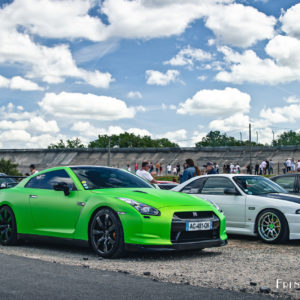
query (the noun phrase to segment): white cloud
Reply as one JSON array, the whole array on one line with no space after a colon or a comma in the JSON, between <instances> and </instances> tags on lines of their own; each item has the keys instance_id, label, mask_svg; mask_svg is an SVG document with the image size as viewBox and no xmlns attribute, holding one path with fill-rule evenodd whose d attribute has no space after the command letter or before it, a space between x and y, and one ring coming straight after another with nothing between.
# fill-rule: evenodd
<instances>
[{"instance_id":1,"label":"white cloud","mask_svg":"<svg viewBox=\"0 0 300 300\"><path fill-rule=\"evenodd\" d=\"M297 104L293 104L286 106L280 107L266 108L261 110L260 113L260 117L270 122L270 124L279 123L291 123L295 122L300 119L300 105L299 103Z\"/></svg>"},{"instance_id":2,"label":"white cloud","mask_svg":"<svg viewBox=\"0 0 300 300\"><path fill-rule=\"evenodd\" d=\"M40 91L45 90L41 87L40 87L35 83L29 80L27 80L19 76L15 76L10 79L4 77L0 75L0 88L7 88L17 90L29 91L33 91L40 90Z\"/></svg>"},{"instance_id":3,"label":"white cloud","mask_svg":"<svg viewBox=\"0 0 300 300\"><path fill-rule=\"evenodd\" d=\"M113 79L110 73L103 73L98 70L92 71L85 70L77 67L74 61L68 45L64 44L58 44L52 47L44 46L35 42L31 34L38 34L44 37L71 38L85 36L93 35L91 26L87 26L88 20L93 19L98 23L97 27L101 31L99 20L89 17L87 13L92 1L72 0L62 1L38 0L32 0L24 1L16 0L11 4L6 6L0 10L0 63L21 64L26 72L25 77L31 79L36 78L48 83L59 83L64 81L66 77L78 78L96 87L107 88ZM14 84L17 88L24 85L24 82L18 78ZM81 22L84 18L87 22ZM76 26L82 26L79 30Z\"/></svg>"},{"instance_id":4,"label":"white cloud","mask_svg":"<svg viewBox=\"0 0 300 300\"><path fill-rule=\"evenodd\" d=\"M184 129L180 129L175 131L170 131L163 134L156 135L156 138L160 139L161 138L166 138L175 143L176 143L181 146L186 146L187 142L187 131Z\"/></svg>"},{"instance_id":5,"label":"white cloud","mask_svg":"<svg viewBox=\"0 0 300 300\"><path fill-rule=\"evenodd\" d=\"M188 46L187 47L179 51L179 53L174 57L169 60L164 62L164 64L168 64L174 66L183 66L187 65L189 66L193 66L195 62L203 61L205 60L209 60L212 58L211 54L200 49L190 48L192 47Z\"/></svg>"},{"instance_id":6,"label":"white cloud","mask_svg":"<svg viewBox=\"0 0 300 300\"><path fill-rule=\"evenodd\" d=\"M249 117L250 116L245 115L242 113L237 113L233 115L232 115L225 119L220 119L211 121L209 124L209 128L212 130L217 130L223 132L233 131L238 130L242 131L247 130L248 127L250 122Z\"/></svg>"},{"instance_id":7,"label":"white cloud","mask_svg":"<svg viewBox=\"0 0 300 300\"><path fill-rule=\"evenodd\" d=\"M194 131L193 134L190 146L192 147L196 147L195 146L196 143L201 141L203 138L204 137L206 136L208 132L204 132Z\"/></svg>"},{"instance_id":8,"label":"white cloud","mask_svg":"<svg viewBox=\"0 0 300 300\"><path fill-rule=\"evenodd\" d=\"M213 7L209 13L205 23L207 27L213 31L219 40L226 44L241 47L250 47L258 41L272 38L274 34L274 27L276 23L276 19L272 16L268 16L259 11L255 8L250 6L246 6L239 4L234 4L220 7L217 6Z\"/></svg>"},{"instance_id":9,"label":"white cloud","mask_svg":"<svg viewBox=\"0 0 300 300\"><path fill-rule=\"evenodd\" d=\"M106 37L105 30L105 25L97 18L89 16L88 12L94 5L96 1L88 0L66 0L62 1L42 0L15 0L15 1L3 9L0 16L0 20L6 20L6 26L14 27L20 25L24 27L26 32L49 38L65 38L69 39L84 38L94 41L102 40Z\"/></svg>"},{"instance_id":10,"label":"white cloud","mask_svg":"<svg viewBox=\"0 0 300 300\"><path fill-rule=\"evenodd\" d=\"M208 8L209 7L217 2L228 2L230 1L198 0L174 1L144 1L108 0L103 2L102 12L106 14L108 17L110 24L107 28L108 35L112 37L133 38L144 38L148 39L158 37L166 37L183 33L189 24L193 21L206 15Z\"/></svg>"},{"instance_id":11,"label":"white cloud","mask_svg":"<svg viewBox=\"0 0 300 300\"><path fill-rule=\"evenodd\" d=\"M288 97L287 99L284 100L288 103L299 103L300 105L300 98L299 98L295 96L290 96L292 97Z\"/></svg>"},{"instance_id":12,"label":"white cloud","mask_svg":"<svg viewBox=\"0 0 300 300\"><path fill-rule=\"evenodd\" d=\"M192 98L187 99L184 103L180 103L178 108L177 113L182 114L196 115L209 116L214 116L223 115L221 116L231 115L235 113L244 113L249 111L250 107L250 103L251 97L247 94L242 92L237 89L228 87L223 90L201 90L196 93Z\"/></svg>"},{"instance_id":13,"label":"white cloud","mask_svg":"<svg viewBox=\"0 0 300 300\"><path fill-rule=\"evenodd\" d=\"M260 84L272 84L285 83L297 80L300 80L300 60L297 54L300 50L300 42L294 38L282 36L277 36L272 40L270 41L266 47L266 51L273 59L268 58L264 59L259 58L253 50L248 50L241 54L238 53L227 47L218 48L224 55L226 61L229 67L229 71L221 71L216 75L216 79L220 81L236 83L240 84L244 82L252 82Z\"/></svg>"},{"instance_id":14,"label":"white cloud","mask_svg":"<svg viewBox=\"0 0 300 300\"><path fill-rule=\"evenodd\" d=\"M97 138L98 135L114 135L112 134L118 135L125 132L132 133L136 135L145 136L152 136L152 135L148 130L144 129L134 128L124 129L119 126L109 126L107 129L103 128L98 128L94 126L88 122L84 122L81 121L77 122L72 126L71 130L76 131L78 131L82 136L86 137L90 137Z\"/></svg>"},{"instance_id":15,"label":"white cloud","mask_svg":"<svg viewBox=\"0 0 300 300\"><path fill-rule=\"evenodd\" d=\"M280 18L281 23L282 21L282 30L288 34L288 35L300 38L300 26L299 22L300 16L300 5L299 3L289 8Z\"/></svg>"},{"instance_id":16,"label":"white cloud","mask_svg":"<svg viewBox=\"0 0 300 300\"><path fill-rule=\"evenodd\" d=\"M158 71L152 70L147 70L146 73L146 79L147 84L152 85L158 85L165 86L171 83L171 82L175 82L180 74L180 72L176 70L169 70L164 74Z\"/></svg>"},{"instance_id":17,"label":"white cloud","mask_svg":"<svg viewBox=\"0 0 300 300\"><path fill-rule=\"evenodd\" d=\"M127 94L127 98L132 99L142 99L142 94L138 91L131 91Z\"/></svg>"},{"instance_id":18,"label":"white cloud","mask_svg":"<svg viewBox=\"0 0 300 300\"><path fill-rule=\"evenodd\" d=\"M138 107L128 107L124 101L112 97L104 96L99 96L92 94L71 93L63 92L59 94L51 93L47 93L42 100L38 103L42 111L59 118L78 119L91 119L108 121L134 117L137 111L142 111L146 110L142 106Z\"/></svg>"},{"instance_id":19,"label":"white cloud","mask_svg":"<svg viewBox=\"0 0 300 300\"><path fill-rule=\"evenodd\" d=\"M206 79L207 77L203 75L199 76L196 78L201 81L207 80Z\"/></svg>"},{"instance_id":20,"label":"white cloud","mask_svg":"<svg viewBox=\"0 0 300 300\"><path fill-rule=\"evenodd\" d=\"M0 109L0 116L2 120L7 120L11 119L16 120L27 120L33 117L33 116L37 116L35 112L29 112L23 111L22 107L15 107L12 103L8 103L7 106L1 106Z\"/></svg>"}]
</instances>

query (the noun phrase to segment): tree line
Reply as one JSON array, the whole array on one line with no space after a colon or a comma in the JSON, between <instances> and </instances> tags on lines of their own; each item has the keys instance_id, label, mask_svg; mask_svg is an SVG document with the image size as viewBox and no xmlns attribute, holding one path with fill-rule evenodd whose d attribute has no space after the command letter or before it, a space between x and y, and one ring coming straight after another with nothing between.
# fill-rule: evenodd
<instances>
[{"instance_id":1,"label":"tree line","mask_svg":"<svg viewBox=\"0 0 300 300\"><path fill-rule=\"evenodd\" d=\"M98 135L98 138L92 141L91 140L86 147L78 137L72 140L69 139L65 141L61 140L57 143L48 145L48 149L77 148L109 148L107 147L116 148L114 147L123 148L148 148L179 147L179 145L170 141L169 139L165 138L157 139L153 139L149 136L141 136L126 132L118 135ZM232 146L248 146L250 141L244 140L240 140L219 131L210 131L202 140L196 143L194 147L209 147ZM279 135L276 139L272 141L271 145L258 143L253 141L250 143L254 146L275 146L298 145L300 144L300 132L297 132L290 130Z\"/></svg>"}]
</instances>

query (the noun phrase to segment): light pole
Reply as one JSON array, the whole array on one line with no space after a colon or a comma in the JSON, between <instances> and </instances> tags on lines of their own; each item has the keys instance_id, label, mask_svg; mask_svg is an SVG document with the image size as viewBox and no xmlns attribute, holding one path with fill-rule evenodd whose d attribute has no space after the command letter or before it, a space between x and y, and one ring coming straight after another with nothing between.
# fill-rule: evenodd
<instances>
[{"instance_id":1,"label":"light pole","mask_svg":"<svg viewBox=\"0 0 300 300\"><path fill-rule=\"evenodd\" d=\"M249 146L250 160L250 164L249 168L250 170L250 174L252 174L252 150L251 135L251 123L249 123Z\"/></svg>"},{"instance_id":2,"label":"light pole","mask_svg":"<svg viewBox=\"0 0 300 300\"><path fill-rule=\"evenodd\" d=\"M257 136L256 141L257 139L256 143L258 144L258 131L256 131L256 138Z\"/></svg>"},{"instance_id":3,"label":"light pole","mask_svg":"<svg viewBox=\"0 0 300 300\"><path fill-rule=\"evenodd\" d=\"M273 137L272 146L274 146L274 131L272 130Z\"/></svg>"},{"instance_id":4,"label":"light pole","mask_svg":"<svg viewBox=\"0 0 300 300\"><path fill-rule=\"evenodd\" d=\"M108 152L107 165L110 166L110 162L111 148L111 138L112 137L108 136Z\"/></svg>"},{"instance_id":5,"label":"light pole","mask_svg":"<svg viewBox=\"0 0 300 300\"><path fill-rule=\"evenodd\" d=\"M240 140L242 143L242 132L240 132Z\"/></svg>"}]
</instances>

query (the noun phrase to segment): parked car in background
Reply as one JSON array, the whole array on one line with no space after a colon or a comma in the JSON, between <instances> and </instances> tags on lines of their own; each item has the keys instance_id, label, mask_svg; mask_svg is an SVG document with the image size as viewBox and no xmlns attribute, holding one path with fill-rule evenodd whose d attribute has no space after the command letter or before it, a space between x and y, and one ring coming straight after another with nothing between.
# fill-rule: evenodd
<instances>
[{"instance_id":1,"label":"parked car in background","mask_svg":"<svg viewBox=\"0 0 300 300\"><path fill-rule=\"evenodd\" d=\"M179 183L171 181L162 181L158 180L156 185L161 189L165 190L169 190L177 186L178 184L179 186Z\"/></svg>"},{"instance_id":2,"label":"parked car in background","mask_svg":"<svg viewBox=\"0 0 300 300\"><path fill-rule=\"evenodd\" d=\"M300 195L300 173L294 173L292 174L280 175L278 176L270 177L270 179L282 187L287 191L292 194L296 194Z\"/></svg>"},{"instance_id":3,"label":"parked car in background","mask_svg":"<svg viewBox=\"0 0 300 300\"><path fill-rule=\"evenodd\" d=\"M0 241L2 245L16 245L19 235L33 235L72 239L84 241L92 246L93 250L99 255L107 258L121 256L124 251L152 249L175 250L200 249L225 245L227 241L225 222L225 217L214 205L202 199L188 195L157 189L139 177L124 170L114 168L95 166L76 166L68 167L64 166L41 171L23 180L14 187L0 190Z\"/></svg>"},{"instance_id":4,"label":"parked car in background","mask_svg":"<svg viewBox=\"0 0 300 300\"><path fill-rule=\"evenodd\" d=\"M246 175L225 174L223 175L207 175L194 177L172 189L172 190L194 195L215 203L221 208L226 217L227 233L246 235L258 235L261 240L268 243L275 243L284 242L290 239L300 239L300 196L291 195L285 190L274 182L262 176Z\"/></svg>"},{"instance_id":5,"label":"parked car in background","mask_svg":"<svg viewBox=\"0 0 300 300\"><path fill-rule=\"evenodd\" d=\"M16 185L18 183L17 180L13 177L11 177L4 173L0 173L0 189L3 188L11 187Z\"/></svg>"}]
</instances>

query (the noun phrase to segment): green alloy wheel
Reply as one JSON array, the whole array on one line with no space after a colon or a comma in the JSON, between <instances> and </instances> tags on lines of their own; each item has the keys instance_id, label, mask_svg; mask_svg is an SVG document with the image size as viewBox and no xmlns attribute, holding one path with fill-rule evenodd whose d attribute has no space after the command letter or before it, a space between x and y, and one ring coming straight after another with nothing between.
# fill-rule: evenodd
<instances>
[{"instance_id":1,"label":"green alloy wheel","mask_svg":"<svg viewBox=\"0 0 300 300\"><path fill-rule=\"evenodd\" d=\"M288 225L286 221L284 216L279 212L275 210L271 209L267 209L269 210L265 210L259 214L258 219L257 226L258 234L261 240L267 243L276 243L285 242L288 238Z\"/></svg>"},{"instance_id":2,"label":"green alloy wheel","mask_svg":"<svg viewBox=\"0 0 300 300\"><path fill-rule=\"evenodd\" d=\"M11 245L17 242L17 237L40 236L80 241L90 245L97 255L108 258L120 257L125 251L145 251L160 250L179 251L192 249L197 250L205 248L224 246L227 242L225 217L214 204L203 199L187 194L158 189L136 175L121 169L97 166L62 166L44 170L25 178L14 187L0 189L0 236L2 245Z\"/></svg>"},{"instance_id":3,"label":"green alloy wheel","mask_svg":"<svg viewBox=\"0 0 300 300\"><path fill-rule=\"evenodd\" d=\"M15 217L12 210L7 206L3 206L0 210L0 241L2 245L12 245L16 244L17 240L17 235Z\"/></svg>"}]
</instances>

